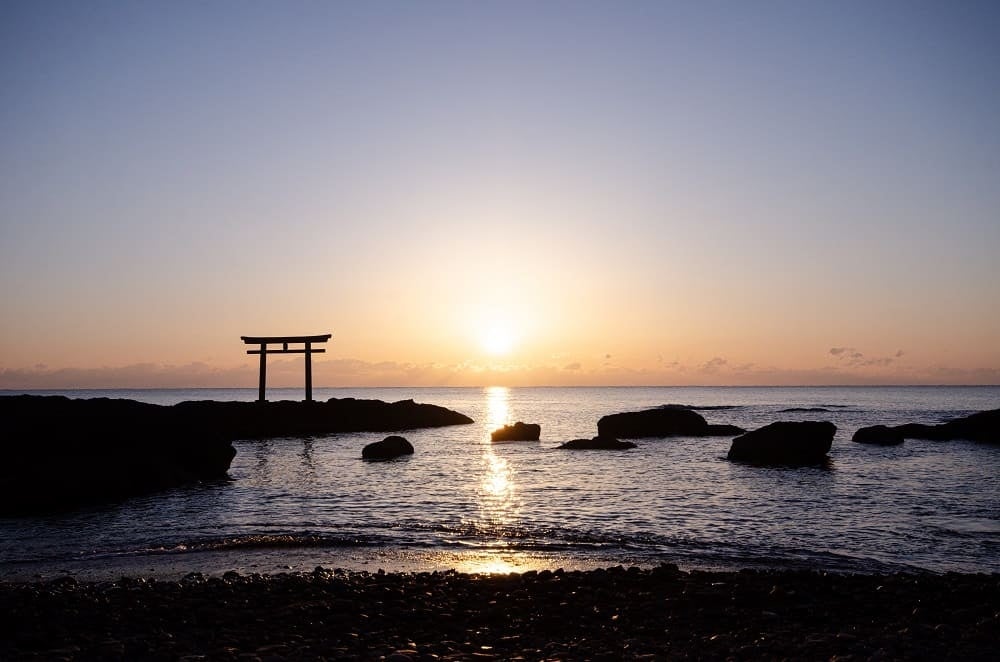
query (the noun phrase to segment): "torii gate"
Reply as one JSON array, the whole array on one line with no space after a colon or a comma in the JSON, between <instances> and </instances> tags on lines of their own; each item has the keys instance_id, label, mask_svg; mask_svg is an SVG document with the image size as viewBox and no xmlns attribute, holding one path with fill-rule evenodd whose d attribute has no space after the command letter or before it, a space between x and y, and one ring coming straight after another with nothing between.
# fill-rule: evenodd
<instances>
[{"instance_id":1,"label":"torii gate","mask_svg":"<svg viewBox=\"0 0 1000 662\"><path fill-rule=\"evenodd\" d=\"M255 344L260 345L260 349L246 351L249 355L260 354L259 391L259 402L266 402L265 393L266 371L266 358L268 354L305 354L305 401L312 401L312 371L311 354L316 353L326 353L324 348L315 349L312 347L313 343L325 343L331 338L333 334L322 334L324 335L302 336L261 337L241 336L245 344ZM304 343L304 349L289 349L289 343L295 344ZM269 344L278 344L282 345L281 349L267 349Z\"/></svg>"}]
</instances>

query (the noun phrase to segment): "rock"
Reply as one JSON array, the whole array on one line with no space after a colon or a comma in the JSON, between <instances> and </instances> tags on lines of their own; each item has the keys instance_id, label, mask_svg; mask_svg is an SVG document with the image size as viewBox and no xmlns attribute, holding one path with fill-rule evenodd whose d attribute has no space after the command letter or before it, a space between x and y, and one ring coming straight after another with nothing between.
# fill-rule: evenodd
<instances>
[{"instance_id":1,"label":"rock","mask_svg":"<svg viewBox=\"0 0 1000 662\"><path fill-rule=\"evenodd\" d=\"M414 453L414 449L411 443L402 436L392 435L380 441L369 444L364 447L362 453L363 459L372 460L386 460Z\"/></svg>"},{"instance_id":2,"label":"rock","mask_svg":"<svg viewBox=\"0 0 1000 662\"><path fill-rule=\"evenodd\" d=\"M512 425L507 425L492 432L491 437L491 441L536 441L540 439L540 424L526 424L520 421Z\"/></svg>"},{"instance_id":3,"label":"rock","mask_svg":"<svg viewBox=\"0 0 1000 662\"><path fill-rule=\"evenodd\" d=\"M831 422L802 421L804 422L775 422L737 437L733 440L728 456L730 460L770 464L818 464L826 460L837 427Z\"/></svg>"},{"instance_id":4,"label":"rock","mask_svg":"<svg viewBox=\"0 0 1000 662\"><path fill-rule=\"evenodd\" d=\"M635 443L623 441L610 437L602 436L598 436L591 439L575 439L561 444L558 448L562 449L583 450L623 450L637 447Z\"/></svg>"},{"instance_id":5,"label":"rock","mask_svg":"<svg viewBox=\"0 0 1000 662\"><path fill-rule=\"evenodd\" d=\"M472 419L452 410L408 400L392 403L375 400L333 399L323 402L185 402L170 407L122 399L72 399L61 396L0 396L0 418L4 427L4 456L0 466L0 516L80 506L84 503L121 498L205 480L225 479L236 450L231 442L240 439L320 435L334 432L387 431L472 423Z\"/></svg>"},{"instance_id":6,"label":"rock","mask_svg":"<svg viewBox=\"0 0 1000 662\"><path fill-rule=\"evenodd\" d=\"M895 428L882 425L873 426L860 428L853 434L852 441L864 444L881 445L885 446L892 445L898 445L904 443L904 437L900 431Z\"/></svg>"},{"instance_id":7,"label":"rock","mask_svg":"<svg viewBox=\"0 0 1000 662\"><path fill-rule=\"evenodd\" d=\"M701 415L691 410L672 406L661 407L661 408L613 414L602 417L598 422L598 436L630 438L680 436L730 436L743 433L743 429L734 426L722 425L709 425Z\"/></svg>"},{"instance_id":8,"label":"rock","mask_svg":"<svg viewBox=\"0 0 1000 662\"><path fill-rule=\"evenodd\" d=\"M977 413L938 425L910 424L889 427L883 426L874 426L874 428L883 428L894 432L903 438L924 439L943 441L962 439L993 444L1000 444L1000 408ZM873 428L862 428L868 430Z\"/></svg>"}]
</instances>

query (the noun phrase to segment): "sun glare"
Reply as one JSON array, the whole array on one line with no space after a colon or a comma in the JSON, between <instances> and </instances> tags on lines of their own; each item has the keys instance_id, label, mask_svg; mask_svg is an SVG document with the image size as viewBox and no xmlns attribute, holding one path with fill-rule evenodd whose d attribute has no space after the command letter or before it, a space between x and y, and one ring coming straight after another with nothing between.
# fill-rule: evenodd
<instances>
[{"instance_id":1,"label":"sun glare","mask_svg":"<svg viewBox=\"0 0 1000 662\"><path fill-rule=\"evenodd\" d=\"M498 325L494 325L485 330L482 334L480 342L484 350L493 355L503 355L508 354L513 350L516 340L515 335L510 328Z\"/></svg>"}]
</instances>

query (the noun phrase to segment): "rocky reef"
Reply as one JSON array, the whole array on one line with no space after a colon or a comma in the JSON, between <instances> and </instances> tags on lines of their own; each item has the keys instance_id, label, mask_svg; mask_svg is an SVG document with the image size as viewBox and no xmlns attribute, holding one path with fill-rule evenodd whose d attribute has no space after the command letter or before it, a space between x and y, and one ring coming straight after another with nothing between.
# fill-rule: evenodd
<instances>
[{"instance_id":1,"label":"rocky reef","mask_svg":"<svg viewBox=\"0 0 1000 662\"><path fill-rule=\"evenodd\" d=\"M390 403L375 400L333 399L326 402L185 402L170 407L120 399L71 399L61 396L0 396L0 415L4 428L0 474L0 515L73 507L89 501L112 499L164 489L202 480L224 479L236 452L231 442L240 439L327 434L337 432L390 431L471 423L473 419L442 407L405 401Z\"/></svg>"},{"instance_id":2,"label":"rocky reef","mask_svg":"<svg viewBox=\"0 0 1000 662\"><path fill-rule=\"evenodd\" d=\"M612 414L602 417L598 422L598 433L599 437L624 438L667 437L672 436L732 436L742 434L746 430L732 425L711 425L698 413L689 409L673 405L668 405L660 408Z\"/></svg>"},{"instance_id":3,"label":"rocky reef","mask_svg":"<svg viewBox=\"0 0 1000 662\"><path fill-rule=\"evenodd\" d=\"M856 431L853 440L863 443L887 444L900 443L906 438L945 441L962 439L985 443L1000 444L1000 408L977 413L936 425L917 424L913 423L895 426L887 426L881 425L861 428Z\"/></svg>"}]
</instances>

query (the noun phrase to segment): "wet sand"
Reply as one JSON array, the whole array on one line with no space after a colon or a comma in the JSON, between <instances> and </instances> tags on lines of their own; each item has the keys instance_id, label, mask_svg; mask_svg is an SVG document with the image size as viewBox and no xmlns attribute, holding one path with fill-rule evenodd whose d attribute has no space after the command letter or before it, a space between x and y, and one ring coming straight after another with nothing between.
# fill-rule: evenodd
<instances>
[{"instance_id":1,"label":"wet sand","mask_svg":"<svg viewBox=\"0 0 1000 662\"><path fill-rule=\"evenodd\" d=\"M560 659L781 659L995 659L1000 633L1000 575L847 575L788 571L684 572L671 565L647 569L617 567L584 571L533 571L517 574L465 574L456 572L384 573L317 569L309 573L191 575L178 581L123 579L113 582L79 582L70 576L50 581L0 583L0 659L176 659L191 655L217 659Z\"/></svg>"}]
</instances>

